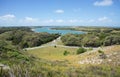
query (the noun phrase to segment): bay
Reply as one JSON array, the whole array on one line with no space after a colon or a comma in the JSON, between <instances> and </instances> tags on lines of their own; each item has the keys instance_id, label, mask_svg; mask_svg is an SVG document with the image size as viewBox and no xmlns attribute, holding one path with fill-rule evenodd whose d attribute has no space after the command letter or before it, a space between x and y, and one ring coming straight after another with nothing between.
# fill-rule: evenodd
<instances>
[{"instance_id":1,"label":"bay","mask_svg":"<svg viewBox=\"0 0 120 77\"><path fill-rule=\"evenodd\" d=\"M44 27L40 28L37 28L31 29L36 32L41 32L54 33L59 33L63 35L66 34L70 33L73 34L84 34L86 32L81 31L69 30L56 30L52 29L49 27Z\"/></svg>"}]
</instances>

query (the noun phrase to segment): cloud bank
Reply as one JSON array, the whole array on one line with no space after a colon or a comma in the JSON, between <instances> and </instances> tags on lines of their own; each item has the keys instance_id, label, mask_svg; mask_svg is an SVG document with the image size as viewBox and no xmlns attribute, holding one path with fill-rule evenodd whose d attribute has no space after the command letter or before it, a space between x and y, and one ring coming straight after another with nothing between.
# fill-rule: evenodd
<instances>
[{"instance_id":1,"label":"cloud bank","mask_svg":"<svg viewBox=\"0 0 120 77\"><path fill-rule=\"evenodd\" d=\"M47 19L43 20L38 18L27 17L27 16L21 19L17 18L14 14L5 14L7 15L0 16L0 24L14 25L18 24L16 25L54 25L59 24L57 25L61 24L65 25L63 24L69 24L67 25L72 24L77 24L75 23L80 24L85 23L89 24L92 23L90 24L95 23L105 23L112 22L112 18L111 20L110 18L105 16L96 18L97 19Z\"/></svg>"},{"instance_id":2,"label":"cloud bank","mask_svg":"<svg viewBox=\"0 0 120 77\"><path fill-rule=\"evenodd\" d=\"M113 4L113 0L101 0L103 1L98 1L94 2L94 5L97 6L109 6Z\"/></svg>"}]
</instances>

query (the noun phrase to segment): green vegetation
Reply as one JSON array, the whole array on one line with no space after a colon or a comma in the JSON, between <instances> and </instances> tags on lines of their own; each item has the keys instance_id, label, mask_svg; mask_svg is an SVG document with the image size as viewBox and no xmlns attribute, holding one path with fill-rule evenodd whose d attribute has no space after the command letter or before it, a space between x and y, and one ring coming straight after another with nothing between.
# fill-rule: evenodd
<instances>
[{"instance_id":1,"label":"green vegetation","mask_svg":"<svg viewBox=\"0 0 120 77\"><path fill-rule=\"evenodd\" d=\"M0 34L5 32L12 31L20 30L23 31L32 32L30 28L28 27L1 27L0 30Z\"/></svg>"},{"instance_id":2,"label":"green vegetation","mask_svg":"<svg viewBox=\"0 0 120 77\"><path fill-rule=\"evenodd\" d=\"M0 40L0 63L9 64L7 65L16 64L21 63L19 64L24 63L25 64L32 63L32 62L34 58L33 58L30 56L26 55L18 50L16 46L12 45L8 42L3 40L4 41Z\"/></svg>"},{"instance_id":3,"label":"green vegetation","mask_svg":"<svg viewBox=\"0 0 120 77\"><path fill-rule=\"evenodd\" d=\"M101 27L88 27L82 26L79 26L75 27L58 27L52 28L50 29L61 30L71 30L80 31L91 32L89 33L94 32L101 33L99 32L109 33L114 31L117 32L115 31L119 32L120 30L120 28L115 28Z\"/></svg>"},{"instance_id":4,"label":"green vegetation","mask_svg":"<svg viewBox=\"0 0 120 77\"><path fill-rule=\"evenodd\" d=\"M57 38L58 36L59 38L59 34L55 34L43 33L39 33L29 32L25 30L24 31L22 30L12 30L14 31L9 31L1 34L0 36L0 40L11 41L12 43L12 45L18 45L18 47L23 48L31 47L40 46L40 45L51 41Z\"/></svg>"},{"instance_id":5,"label":"green vegetation","mask_svg":"<svg viewBox=\"0 0 120 77\"><path fill-rule=\"evenodd\" d=\"M81 41L79 40L82 40L82 36L80 35L80 38L78 38L79 36L76 34L65 34L67 35L63 35L61 38L62 42L66 45L71 46L81 46L81 42L80 44Z\"/></svg>"},{"instance_id":6,"label":"green vegetation","mask_svg":"<svg viewBox=\"0 0 120 77\"><path fill-rule=\"evenodd\" d=\"M62 36L61 38L63 43L66 45L73 46L80 46L80 48L63 46L61 42L61 41L57 41L61 44L59 45L52 46L44 45L43 46L34 49L34 48L29 50L29 48L27 47L32 47L39 46L43 44L47 43L55 39L60 36L59 34L39 33L35 33L30 30L30 28L25 28L25 30L22 26L22 28L0 28L1 33L0 34L0 64L5 64L0 69L2 72L0 71L0 77L120 77L120 65L119 67L120 48L119 44L120 44L119 34L118 29L113 31L113 29L112 28L112 32L110 28L107 32L107 28L104 32L102 32L102 28L100 31L96 32L91 30L90 33L86 34L67 34ZM95 49L91 47L95 47L106 45L105 46L111 45L115 45L117 44L119 46L110 46L110 48L103 47L103 49L97 50L96 51L96 52L87 53L86 51L91 51ZM80 61L92 61L98 59L99 61L98 57L101 60L103 60L103 63L99 64L92 62L89 64L80 64ZM89 49L82 48L82 46L90 47ZM106 54L112 56L106 58ZM28 49L24 49L24 48L28 48ZM84 53L85 54L82 54L80 53ZM80 54L82 55L76 55ZM6 67L8 66L9 68Z\"/></svg>"},{"instance_id":7,"label":"green vegetation","mask_svg":"<svg viewBox=\"0 0 120 77\"><path fill-rule=\"evenodd\" d=\"M40 62L38 63L34 66L32 66L34 72L30 73L31 76L34 76L32 75L39 77L37 76L50 77L62 77L60 76L65 77L90 77L88 76L93 77L118 77L120 76L119 72L120 74L120 66L116 64L115 64L112 62L108 64L105 60L105 64L94 64L96 65L92 64L86 64L80 65L82 64L78 64L79 66L74 65L76 66L70 65L73 64L77 64L75 63L81 60L80 58L82 57L84 61L84 58L90 58L92 55L94 59L96 57L98 56L95 56L95 53L101 54L97 52L95 52L90 54L76 55L72 54L72 53L77 51L77 49L69 48L59 47L59 46L56 48L55 49L52 45L51 47L40 48L31 50L28 50L28 53L40 58ZM114 49L116 50L113 49L114 48L117 46L113 47L111 47L113 50L108 50L110 48L107 48L108 54L109 53L111 52L109 51L113 51L111 53L115 51L118 51L120 50L119 48L120 46L117 47L118 49L119 50ZM66 49L67 53L69 50L70 54L68 56L64 56L63 54ZM102 52L104 51L102 50L101 50ZM104 52L106 51L105 49ZM28 71L30 71L29 69ZM112 56L111 57L112 59ZM43 59L45 60L42 60Z\"/></svg>"},{"instance_id":8,"label":"green vegetation","mask_svg":"<svg viewBox=\"0 0 120 77\"><path fill-rule=\"evenodd\" d=\"M117 44L120 45L120 36L116 35L111 35L107 37L106 36L104 43L105 46Z\"/></svg>"},{"instance_id":9,"label":"green vegetation","mask_svg":"<svg viewBox=\"0 0 120 77\"><path fill-rule=\"evenodd\" d=\"M118 44L119 46L120 42L120 28L115 28L99 27L84 27L80 26L82 27L76 27L72 28L74 27L68 27L70 28L66 27L54 28L51 29L62 30L71 30L84 31L88 33L84 34L69 34L63 35L61 39L64 44L68 46L78 46L93 47L97 47L105 45L104 46L114 45Z\"/></svg>"},{"instance_id":10,"label":"green vegetation","mask_svg":"<svg viewBox=\"0 0 120 77\"><path fill-rule=\"evenodd\" d=\"M86 52L87 50L81 47L81 48L78 49L76 54L80 54Z\"/></svg>"},{"instance_id":11,"label":"green vegetation","mask_svg":"<svg viewBox=\"0 0 120 77\"><path fill-rule=\"evenodd\" d=\"M82 34L67 34L62 36L61 39L64 44L68 46L78 46L82 47L80 46L89 47L95 47L104 46L117 45L115 44L119 45L120 43L120 34L114 33L115 34L111 33L102 33L104 32L100 33L98 33L92 32L94 33Z\"/></svg>"},{"instance_id":12,"label":"green vegetation","mask_svg":"<svg viewBox=\"0 0 120 77\"><path fill-rule=\"evenodd\" d=\"M38 67L28 66L27 67L23 65L13 66L12 65L12 70L10 71L3 71L3 76L1 77L10 77L10 75L12 75L18 77L41 77L39 76L44 77L57 77L55 76L60 77L119 77L120 75L120 67L118 66L112 66L112 67L108 65L103 65L99 66L98 64L98 66L94 65L93 67L93 65L91 66L87 65L89 66L84 66L76 68L70 68L68 69L64 67L64 69L61 65L61 68L57 68L57 66L56 65L52 65L44 64L48 67L46 67L43 65L40 66L36 65L34 65ZM55 69L50 68L52 67Z\"/></svg>"},{"instance_id":13,"label":"green vegetation","mask_svg":"<svg viewBox=\"0 0 120 77\"><path fill-rule=\"evenodd\" d=\"M31 47L40 46L40 45L51 41L57 38L58 36L59 38L59 34L55 34L43 33L38 33L32 32L30 28L18 27L17 29L16 27L12 28L11 27L9 28L0 28L1 33L0 36L0 62L3 63L13 64L22 63L28 63L34 59L31 56L27 55L26 56L23 52L23 48Z\"/></svg>"},{"instance_id":14,"label":"green vegetation","mask_svg":"<svg viewBox=\"0 0 120 77\"><path fill-rule=\"evenodd\" d=\"M69 53L69 52L65 50L63 54L63 55L67 56Z\"/></svg>"},{"instance_id":15,"label":"green vegetation","mask_svg":"<svg viewBox=\"0 0 120 77\"><path fill-rule=\"evenodd\" d=\"M67 57L67 60L70 58L74 57L74 55L76 52L78 48L68 48L56 46L58 47L54 48L53 46L49 46L47 47L46 47L35 49L28 50L27 53L30 53L28 54L33 55L39 58L40 58L52 61L57 60L66 60ZM64 52L67 52L65 51L69 52L69 55L68 56L64 56Z\"/></svg>"},{"instance_id":16,"label":"green vegetation","mask_svg":"<svg viewBox=\"0 0 120 77\"><path fill-rule=\"evenodd\" d=\"M103 51L99 50L97 51L100 53L105 53Z\"/></svg>"}]
</instances>

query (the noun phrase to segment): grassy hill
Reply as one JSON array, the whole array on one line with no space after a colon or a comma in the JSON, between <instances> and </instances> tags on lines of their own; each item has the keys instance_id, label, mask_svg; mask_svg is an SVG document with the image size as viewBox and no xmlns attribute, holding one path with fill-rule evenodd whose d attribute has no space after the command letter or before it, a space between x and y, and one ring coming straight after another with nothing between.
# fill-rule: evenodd
<instances>
[{"instance_id":1,"label":"grassy hill","mask_svg":"<svg viewBox=\"0 0 120 77\"><path fill-rule=\"evenodd\" d=\"M116 44L108 46L90 47L70 46L65 46L63 42L61 40L59 36L60 35L55 34L41 33L35 33L30 31L22 30L16 30L12 31L8 29L6 31L0 34L0 64L2 72L0 72L0 77L12 77L10 76L19 77L120 77L120 45L116 45ZM113 34L119 35L118 32L114 31ZM78 37L76 34L75 37ZM119 39L116 41L119 42ZM78 55L78 51L80 52ZM71 37L66 37L69 38ZM84 52L82 51L85 50Z\"/></svg>"}]
</instances>

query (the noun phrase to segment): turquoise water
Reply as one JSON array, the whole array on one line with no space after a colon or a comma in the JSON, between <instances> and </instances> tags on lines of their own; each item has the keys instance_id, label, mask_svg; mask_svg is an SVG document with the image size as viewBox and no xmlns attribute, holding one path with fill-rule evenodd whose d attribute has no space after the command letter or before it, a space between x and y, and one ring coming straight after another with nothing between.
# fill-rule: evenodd
<instances>
[{"instance_id":1,"label":"turquoise water","mask_svg":"<svg viewBox=\"0 0 120 77\"><path fill-rule=\"evenodd\" d=\"M42 32L55 33L59 33L63 35L68 33L77 34L81 34L86 33L81 31L68 30L55 30L51 29L48 27L43 27L41 28L36 28L32 31L38 32Z\"/></svg>"}]
</instances>

